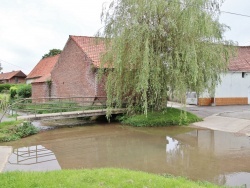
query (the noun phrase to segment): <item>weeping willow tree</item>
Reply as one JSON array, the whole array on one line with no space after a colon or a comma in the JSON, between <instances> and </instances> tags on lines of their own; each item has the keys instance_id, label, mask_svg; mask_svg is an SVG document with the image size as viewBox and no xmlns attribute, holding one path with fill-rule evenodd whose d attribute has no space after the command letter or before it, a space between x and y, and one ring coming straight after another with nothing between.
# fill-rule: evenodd
<instances>
[{"instance_id":1,"label":"weeping willow tree","mask_svg":"<svg viewBox=\"0 0 250 188\"><path fill-rule=\"evenodd\" d=\"M104 8L102 14L102 20L105 26L99 36L105 37L107 51L102 58L102 64L108 72L107 77L106 88L108 101L107 104L109 108L119 107L125 102L130 112L138 111L147 114L148 110L159 110L165 107L170 91L172 91L182 99L187 91L196 91L199 93L206 89L212 90L220 78L220 73L226 71L231 52L231 48L232 42L224 40L223 33L228 27L219 23L218 18L220 11L220 7L223 2L218 0L113 0L108 8Z\"/></svg>"}]
</instances>

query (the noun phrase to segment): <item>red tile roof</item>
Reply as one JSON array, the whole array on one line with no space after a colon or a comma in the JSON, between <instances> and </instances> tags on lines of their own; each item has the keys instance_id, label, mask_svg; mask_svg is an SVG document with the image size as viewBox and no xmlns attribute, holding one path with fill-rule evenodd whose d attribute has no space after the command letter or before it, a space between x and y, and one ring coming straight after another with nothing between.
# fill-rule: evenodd
<instances>
[{"instance_id":1,"label":"red tile roof","mask_svg":"<svg viewBox=\"0 0 250 188\"><path fill-rule=\"evenodd\" d=\"M229 71L233 71L246 72L250 72L250 46L241 46L239 47L237 52L236 57L235 57L230 60L229 67L228 66Z\"/></svg>"},{"instance_id":2,"label":"red tile roof","mask_svg":"<svg viewBox=\"0 0 250 188\"><path fill-rule=\"evenodd\" d=\"M82 50L92 61L93 65L96 67L100 67L101 61L101 56L105 51L105 45L104 41L100 38L95 37L79 36L70 36Z\"/></svg>"},{"instance_id":3,"label":"red tile roof","mask_svg":"<svg viewBox=\"0 0 250 188\"><path fill-rule=\"evenodd\" d=\"M14 77L20 77L25 78L26 76L26 74L25 74L20 70L16 71L15 71L3 73L0 74L0 80L8 80Z\"/></svg>"},{"instance_id":4,"label":"red tile roof","mask_svg":"<svg viewBox=\"0 0 250 188\"><path fill-rule=\"evenodd\" d=\"M41 59L31 72L29 74L26 79L36 79L35 82L44 82L49 79L50 79L50 74L55 65L58 60L59 56L59 54L54 56L53 56L42 59Z\"/></svg>"}]
</instances>

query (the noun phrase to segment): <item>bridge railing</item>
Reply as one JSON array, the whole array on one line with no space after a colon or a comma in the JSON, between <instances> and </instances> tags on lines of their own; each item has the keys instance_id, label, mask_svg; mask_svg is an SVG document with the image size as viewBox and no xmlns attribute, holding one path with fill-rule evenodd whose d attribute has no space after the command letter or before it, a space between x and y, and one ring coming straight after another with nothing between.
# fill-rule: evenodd
<instances>
[{"instance_id":1,"label":"bridge railing","mask_svg":"<svg viewBox=\"0 0 250 188\"><path fill-rule=\"evenodd\" d=\"M106 97L102 96L98 96L94 97L61 97L39 98L28 98L13 102L13 103L8 106L8 110L11 115L19 114L20 115L40 114L53 113L59 113L73 111L81 111L88 110L101 109L105 109L106 107Z\"/></svg>"}]
</instances>

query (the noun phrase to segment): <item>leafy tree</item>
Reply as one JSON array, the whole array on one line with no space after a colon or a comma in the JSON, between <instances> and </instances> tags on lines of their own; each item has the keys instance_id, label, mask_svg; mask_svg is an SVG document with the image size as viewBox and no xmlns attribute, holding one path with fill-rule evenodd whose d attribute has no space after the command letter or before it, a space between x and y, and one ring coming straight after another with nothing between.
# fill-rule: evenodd
<instances>
[{"instance_id":1,"label":"leafy tree","mask_svg":"<svg viewBox=\"0 0 250 188\"><path fill-rule=\"evenodd\" d=\"M43 55L42 59L48 57L54 56L61 53L63 51L59 49L52 49L48 52L50 53L44 54L44 57Z\"/></svg>"},{"instance_id":2,"label":"leafy tree","mask_svg":"<svg viewBox=\"0 0 250 188\"><path fill-rule=\"evenodd\" d=\"M219 23L218 18L222 1L216 0L113 0L108 8L104 8L102 14L102 20L105 24L103 31L98 34L105 38L107 51L102 58L102 66L109 66L106 87L108 101L106 102L110 110L113 106L120 107L125 100L130 113L138 110L147 114L148 109L155 110L159 110L166 106L166 101L170 91L174 91L175 95L184 98L186 91L190 90L200 92L204 91L205 89L212 90L220 79L220 73L226 71L229 59L233 51L231 46L234 42L224 40L223 33L228 27Z\"/></svg>"}]
</instances>

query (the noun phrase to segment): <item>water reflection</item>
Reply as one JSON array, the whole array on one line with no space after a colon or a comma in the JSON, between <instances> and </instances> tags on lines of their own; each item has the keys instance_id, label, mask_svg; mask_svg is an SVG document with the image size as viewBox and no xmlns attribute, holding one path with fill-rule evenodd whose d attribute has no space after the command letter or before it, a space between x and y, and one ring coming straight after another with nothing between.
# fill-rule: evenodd
<instances>
[{"instance_id":1,"label":"water reflection","mask_svg":"<svg viewBox=\"0 0 250 188\"><path fill-rule=\"evenodd\" d=\"M244 136L237 134L208 130L196 130L185 134L176 135L174 138L166 137L168 143L166 147L167 155L167 163L172 164L173 169L177 167L177 170L171 172L177 175L178 174L189 176L192 174L192 178L201 180L205 180L216 183L220 185L240 186L243 185L250 187L250 165L249 161L250 153L250 141L249 137Z\"/></svg>"},{"instance_id":2,"label":"water reflection","mask_svg":"<svg viewBox=\"0 0 250 188\"><path fill-rule=\"evenodd\" d=\"M24 147L15 149L10 157L7 165L6 166L4 171L12 171L16 170L25 171L41 171L56 170L60 170L61 168L58 162L57 161L56 157L53 152L47 149L41 145L35 145L37 146Z\"/></svg>"},{"instance_id":3,"label":"water reflection","mask_svg":"<svg viewBox=\"0 0 250 188\"><path fill-rule=\"evenodd\" d=\"M167 143L166 146L166 152L170 152L177 149L178 148L179 142L176 140L168 136L166 136Z\"/></svg>"},{"instance_id":4,"label":"water reflection","mask_svg":"<svg viewBox=\"0 0 250 188\"><path fill-rule=\"evenodd\" d=\"M24 139L20 141L10 143L15 148L24 147L28 145L39 145L55 155L57 160L52 161L58 164L58 168L67 169L112 167L125 168L150 172L159 174L164 173L187 177L196 180L204 180L216 183L222 185L239 185L247 184L250 188L250 165L249 161L250 153L250 138L240 135L209 130L196 130L183 127L157 128L135 128L109 124L104 126L95 126L68 128L59 129L46 132ZM50 167L52 165L43 162L44 166ZM28 163L32 163L37 159L34 159ZM50 157L45 155L40 156ZM42 163L35 163L35 165Z\"/></svg>"}]
</instances>

